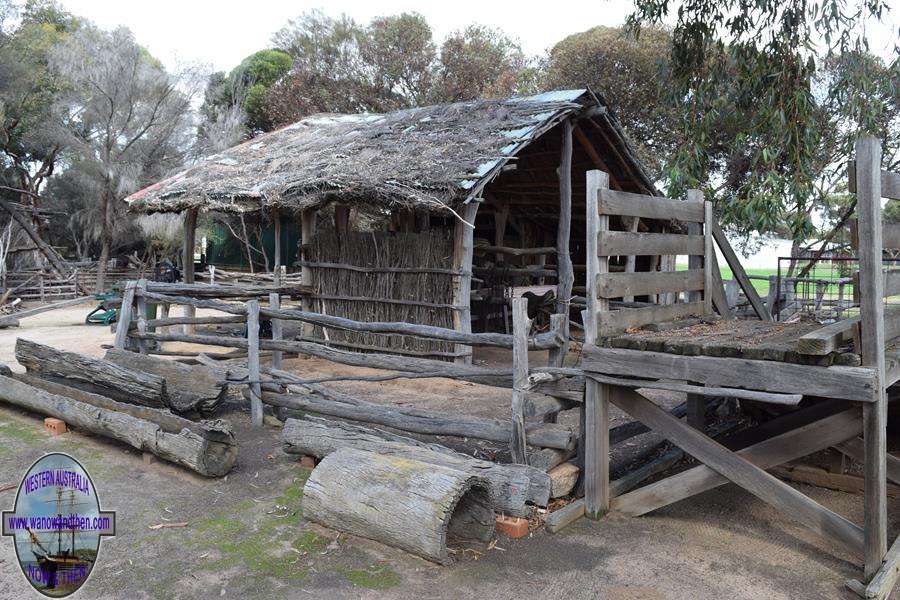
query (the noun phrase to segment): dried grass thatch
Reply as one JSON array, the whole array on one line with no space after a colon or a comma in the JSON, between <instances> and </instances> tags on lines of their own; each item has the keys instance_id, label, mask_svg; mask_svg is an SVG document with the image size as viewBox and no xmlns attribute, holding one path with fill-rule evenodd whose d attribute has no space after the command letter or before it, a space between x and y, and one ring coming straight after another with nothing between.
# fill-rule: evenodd
<instances>
[{"instance_id":1,"label":"dried grass thatch","mask_svg":"<svg viewBox=\"0 0 900 600\"><path fill-rule=\"evenodd\" d=\"M589 90L568 90L502 100L481 100L409 109L381 115L318 115L263 135L208 158L185 171L138 192L126 199L132 210L144 213L181 211L190 208L230 212L254 211L276 207L295 209L316 208L333 200L369 206L377 210L412 208L436 212L452 208L477 195L521 149L569 115L603 103ZM627 143L613 120L605 121L627 149Z\"/></svg>"}]
</instances>

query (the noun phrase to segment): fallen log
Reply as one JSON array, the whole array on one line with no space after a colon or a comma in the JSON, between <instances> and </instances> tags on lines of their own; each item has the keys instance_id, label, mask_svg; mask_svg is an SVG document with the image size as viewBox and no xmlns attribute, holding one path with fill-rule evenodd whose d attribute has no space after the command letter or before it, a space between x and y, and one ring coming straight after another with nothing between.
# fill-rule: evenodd
<instances>
[{"instance_id":1,"label":"fallen log","mask_svg":"<svg viewBox=\"0 0 900 600\"><path fill-rule=\"evenodd\" d=\"M546 507L550 494L550 477L540 470L524 465L500 464L476 459L438 444L429 444L410 438L373 429L341 422L318 419L287 419L282 432L283 449L285 453L309 455L322 458L342 448L371 451L400 458L406 458L457 469L484 478L490 483L495 511L515 516L527 516L526 502Z\"/></svg>"},{"instance_id":2,"label":"fallen log","mask_svg":"<svg viewBox=\"0 0 900 600\"><path fill-rule=\"evenodd\" d=\"M18 326L19 320L46 312L62 308L73 306L95 300L96 296L90 295L62 301L28 309L7 315L0 316L0 328L10 326Z\"/></svg>"},{"instance_id":3,"label":"fallen log","mask_svg":"<svg viewBox=\"0 0 900 600\"><path fill-rule=\"evenodd\" d=\"M237 447L230 426L221 420L196 423L159 410L135 407L96 395L86 396L84 391L73 390L64 395L50 392L9 377L0 376L0 400L38 413L64 420L69 426L120 441L142 451L150 452L163 459L186 467L202 475L212 477L225 475L233 467L237 454ZM142 411L138 417L134 410Z\"/></svg>"},{"instance_id":4,"label":"fallen log","mask_svg":"<svg viewBox=\"0 0 900 600\"><path fill-rule=\"evenodd\" d=\"M312 390L307 393L294 393L288 394L264 392L262 398L264 402L273 406L303 410L322 415L386 426L413 433L464 437L508 443L513 429L509 422L487 419L483 419L404 407L391 407L367 402L332 392L326 397L321 392ZM564 449L574 448L575 435L570 427L549 423L536 423L527 425L526 430L528 445ZM340 396L347 401L335 401Z\"/></svg>"},{"instance_id":5,"label":"fallen log","mask_svg":"<svg viewBox=\"0 0 900 600\"><path fill-rule=\"evenodd\" d=\"M75 353L62 351L22 338L17 338L15 352L18 362L27 368L27 372L37 374L42 378L103 395L122 402L160 408L169 406L169 402L165 379L159 376L120 366L109 361L92 358Z\"/></svg>"},{"instance_id":6,"label":"fallen log","mask_svg":"<svg viewBox=\"0 0 900 600\"><path fill-rule=\"evenodd\" d=\"M189 366L178 362L118 349L109 349L105 355L105 360L122 367L162 377L165 381L169 405L174 411L181 413L197 412L202 415L211 414L227 398L227 386L219 381L219 377L208 368L201 366Z\"/></svg>"},{"instance_id":7,"label":"fallen log","mask_svg":"<svg viewBox=\"0 0 900 600\"><path fill-rule=\"evenodd\" d=\"M487 541L493 536L495 517L491 505L490 487L486 480L455 469L413 460L344 448L329 455L315 468L304 487L303 513L305 517L327 527L394 546L440 564L450 564L452 560L447 549L448 539Z\"/></svg>"}]
</instances>

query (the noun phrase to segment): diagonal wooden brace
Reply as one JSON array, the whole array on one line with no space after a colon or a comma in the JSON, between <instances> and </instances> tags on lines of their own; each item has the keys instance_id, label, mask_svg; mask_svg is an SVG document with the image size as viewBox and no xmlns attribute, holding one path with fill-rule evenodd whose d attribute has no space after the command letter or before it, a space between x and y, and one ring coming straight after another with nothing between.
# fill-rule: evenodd
<instances>
[{"instance_id":1,"label":"diagonal wooden brace","mask_svg":"<svg viewBox=\"0 0 900 600\"><path fill-rule=\"evenodd\" d=\"M610 396L612 403L658 432L721 475L792 517L823 537L836 540L858 556L862 556L864 545L862 528L820 505L801 493L700 432L670 415L664 410L630 389L613 386ZM848 437L856 434L857 430L848 431Z\"/></svg>"}]
</instances>

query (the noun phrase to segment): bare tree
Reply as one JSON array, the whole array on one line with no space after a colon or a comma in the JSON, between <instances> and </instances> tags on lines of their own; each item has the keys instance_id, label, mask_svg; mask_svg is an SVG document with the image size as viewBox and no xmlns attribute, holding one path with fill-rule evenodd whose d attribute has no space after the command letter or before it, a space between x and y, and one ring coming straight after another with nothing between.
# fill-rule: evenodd
<instances>
[{"instance_id":1,"label":"bare tree","mask_svg":"<svg viewBox=\"0 0 900 600\"><path fill-rule=\"evenodd\" d=\"M115 218L126 218L123 199L142 185L181 165L189 145L188 136L192 122L191 97L199 88L193 78L175 76L166 72L162 65L135 42L129 29L121 28L107 32L87 25L71 35L54 55L52 63L57 72L68 82L68 89L57 109L60 139L70 150L72 164L97 184L99 215L100 261L97 287L102 291L111 250Z\"/></svg>"}]
</instances>

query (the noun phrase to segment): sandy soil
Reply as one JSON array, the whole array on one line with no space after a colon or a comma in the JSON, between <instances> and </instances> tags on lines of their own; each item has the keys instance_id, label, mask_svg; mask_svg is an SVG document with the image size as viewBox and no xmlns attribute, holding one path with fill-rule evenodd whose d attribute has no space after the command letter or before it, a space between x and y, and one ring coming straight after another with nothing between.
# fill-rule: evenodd
<instances>
[{"instance_id":1,"label":"sandy soil","mask_svg":"<svg viewBox=\"0 0 900 600\"><path fill-rule=\"evenodd\" d=\"M520 541L500 536L494 548L462 551L455 565L441 568L386 546L319 528L302 518L302 486L309 473L280 450L279 427L251 430L246 413L230 414L241 447L237 467L226 479L205 479L163 462L144 464L139 453L113 442L75 432L50 438L37 416L0 406L0 485L17 482L33 461L48 451L67 451L83 462L96 482L104 508L118 511L118 536L103 543L98 564L81 594L82 598L555 598L665 599L722 598L853 598L842 582L861 573L842 549L823 541L739 488L728 485L637 519L612 516L597 522L583 520L553 536L539 529ZM398 382L339 384L340 389L383 403L406 404L487 416L504 416L508 410L508 395L502 391L464 383L410 380ZM19 330L0 330L0 361L14 365L14 339L19 336L90 355L103 355L101 344L113 340L108 327L81 325L88 305L29 318ZM12 543L0 539L0 599L25 597L30 591L18 568ZM802 485L800 489L819 502L859 523L862 519L861 497ZM311 375L345 372L348 368L312 359L287 361L292 371ZM631 452L656 442L649 433L616 458L623 465ZM900 530L900 502L891 499L892 537ZM0 509L11 509L16 493L0 491ZM187 521L188 527L150 530L150 524ZM680 399L660 395L656 400L669 404ZM496 445L482 444L485 453L501 450Z\"/></svg>"}]
</instances>

